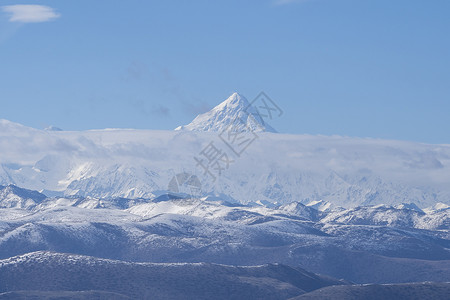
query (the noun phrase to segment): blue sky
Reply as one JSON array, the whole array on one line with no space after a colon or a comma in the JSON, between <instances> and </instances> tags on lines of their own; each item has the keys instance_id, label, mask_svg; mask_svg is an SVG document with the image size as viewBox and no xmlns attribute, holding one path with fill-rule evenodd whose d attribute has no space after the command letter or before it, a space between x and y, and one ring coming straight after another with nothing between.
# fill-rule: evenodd
<instances>
[{"instance_id":1,"label":"blue sky","mask_svg":"<svg viewBox=\"0 0 450 300\"><path fill-rule=\"evenodd\" d=\"M450 143L450 1L446 0L365 0L343 1L338 0L282 1L269 0L249 1L101 1L32 1L24 2L0 0L0 117L37 128L53 125L68 130L111 128L171 129L189 122L198 114L216 105L237 90L250 100L263 90L284 110L283 116L272 122L272 126L284 133L339 135L409 140L433 143ZM41 6L17 8L16 4Z\"/></svg>"}]
</instances>

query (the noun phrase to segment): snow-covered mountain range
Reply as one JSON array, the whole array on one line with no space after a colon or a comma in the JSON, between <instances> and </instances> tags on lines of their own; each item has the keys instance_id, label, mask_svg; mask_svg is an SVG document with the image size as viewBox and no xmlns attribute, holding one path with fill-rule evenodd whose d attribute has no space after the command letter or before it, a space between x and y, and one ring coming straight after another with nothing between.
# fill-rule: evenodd
<instances>
[{"instance_id":1,"label":"snow-covered mountain range","mask_svg":"<svg viewBox=\"0 0 450 300\"><path fill-rule=\"evenodd\" d=\"M12 186L2 186L0 190L0 259L7 259L11 257L37 251L49 251L94 256L100 258L139 262L168 263L192 263L201 262L251 266L272 263L279 263L359 283L392 283L426 281L450 281L450 238L449 234L450 208L441 205L424 211L402 207L370 206L333 210L322 212L297 202L274 207L259 205L246 206L215 199L200 199L169 197L159 197L152 199L104 199L76 197L48 198L39 193Z\"/></svg>"},{"instance_id":2,"label":"snow-covered mountain range","mask_svg":"<svg viewBox=\"0 0 450 300\"><path fill-rule=\"evenodd\" d=\"M240 203L269 203L286 204L292 202L299 202L324 209L340 206L347 208L364 205L413 203L422 209L440 203L450 205L450 145L432 145L414 142L332 136L296 135L273 133L266 121L263 125L265 131L261 131L261 122L255 119L258 114L247 113L248 101L238 93L233 95L208 113L198 116L192 123L174 131L115 129L94 130L78 132L38 130L5 120L0 120L0 185L12 184L29 189L40 191L49 196L88 196L100 198L151 198L168 193L170 181L179 173L193 174L198 180L199 196L217 197ZM227 131L235 117L244 118L247 130L243 132ZM214 153L216 161L207 164Z\"/></svg>"}]
</instances>

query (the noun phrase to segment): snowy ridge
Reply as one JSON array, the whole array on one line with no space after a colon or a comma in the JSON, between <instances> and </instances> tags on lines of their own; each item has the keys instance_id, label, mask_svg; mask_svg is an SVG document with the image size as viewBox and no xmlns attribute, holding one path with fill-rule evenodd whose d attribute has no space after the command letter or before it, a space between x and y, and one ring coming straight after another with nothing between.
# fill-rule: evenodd
<instances>
[{"instance_id":1,"label":"snowy ridge","mask_svg":"<svg viewBox=\"0 0 450 300\"><path fill-rule=\"evenodd\" d=\"M40 203L48 197L38 192L19 188L13 185L3 186L0 185L0 208L31 208L35 206Z\"/></svg>"},{"instance_id":2,"label":"snowy ridge","mask_svg":"<svg viewBox=\"0 0 450 300\"><path fill-rule=\"evenodd\" d=\"M33 214L54 210L54 217L58 218L58 212L61 208L72 207L78 209L87 209L86 221L93 221L96 209L110 209L112 213L117 213L121 216L128 215L149 218L164 214L182 215L210 219L250 223L269 217L277 217L283 216L287 218L294 217L301 220L319 222L325 224L365 225L388 226L400 228L411 228L437 230L442 229L450 222L450 207L440 204L421 210L411 203L405 203L394 206L383 205L367 206L361 206L348 209L341 208L322 210L297 202L292 202L288 204L274 206L270 203L266 205L254 203L247 205L241 205L224 201L217 197L209 199L158 197L151 199L131 199L123 198L107 199L75 197L66 198L62 197L48 198L40 193L11 185L6 187L0 185L0 208L22 209L25 215L27 211ZM79 220L76 213L73 220ZM130 220L137 220L137 217L131 217Z\"/></svg>"},{"instance_id":3,"label":"snowy ridge","mask_svg":"<svg viewBox=\"0 0 450 300\"><path fill-rule=\"evenodd\" d=\"M235 299L263 298L268 299L285 299L327 286L346 284L341 281L317 275L307 271L278 264L248 267L228 266L224 265L201 263L177 264L166 264L137 263L102 259L86 256L39 251L24 255L13 257L6 260L0 260L0 274L9 274L0 283L0 291L9 290L15 291L19 290L28 291L32 290L75 291L89 290L107 291L132 297L127 299ZM105 297L96 299L111 299Z\"/></svg>"},{"instance_id":4,"label":"snowy ridge","mask_svg":"<svg viewBox=\"0 0 450 300\"><path fill-rule=\"evenodd\" d=\"M319 275L301 269L278 264L244 267L202 263L172 264L137 263L102 259L87 256L39 251L0 261L0 276L4 276L0 282L0 298L5 299L121 299L219 299L324 299L367 299L375 297L381 299L410 299L412 294L424 299L446 299L450 290L449 282L434 283L430 282L393 284L362 284L354 285L349 282Z\"/></svg>"}]
</instances>

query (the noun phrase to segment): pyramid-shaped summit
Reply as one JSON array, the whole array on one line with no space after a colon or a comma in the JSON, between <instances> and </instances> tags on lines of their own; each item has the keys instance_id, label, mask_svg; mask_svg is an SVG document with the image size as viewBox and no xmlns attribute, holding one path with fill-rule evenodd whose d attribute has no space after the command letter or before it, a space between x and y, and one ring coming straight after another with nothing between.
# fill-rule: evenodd
<instances>
[{"instance_id":1,"label":"pyramid-shaped summit","mask_svg":"<svg viewBox=\"0 0 450 300\"><path fill-rule=\"evenodd\" d=\"M187 125L177 127L175 130L200 131L205 131L220 132L227 129L238 121L243 126L239 126L239 131L268 132L276 132L260 115L256 109L250 105L249 101L245 97L238 93L233 93L230 97L218 105L208 112L198 115L192 122ZM234 128L238 128L235 125Z\"/></svg>"}]
</instances>

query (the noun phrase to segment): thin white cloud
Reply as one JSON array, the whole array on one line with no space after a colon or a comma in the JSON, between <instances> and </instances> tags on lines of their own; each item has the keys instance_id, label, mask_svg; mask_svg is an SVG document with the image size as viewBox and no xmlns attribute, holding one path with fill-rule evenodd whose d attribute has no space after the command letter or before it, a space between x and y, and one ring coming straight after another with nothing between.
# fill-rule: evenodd
<instances>
[{"instance_id":1,"label":"thin white cloud","mask_svg":"<svg viewBox=\"0 0 450 300\"><path fill-rule=\"evenodd\" d=\"M45 22L53 20L60 17L60 14L56 12L53 8L47 6L39 5L26 5L20 4L22 5L13 5L5 6L1 7L2 11L10 15L9 20L10 22L29 23L34 23Z\"/></svg>"}]
</instances>

